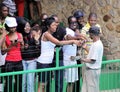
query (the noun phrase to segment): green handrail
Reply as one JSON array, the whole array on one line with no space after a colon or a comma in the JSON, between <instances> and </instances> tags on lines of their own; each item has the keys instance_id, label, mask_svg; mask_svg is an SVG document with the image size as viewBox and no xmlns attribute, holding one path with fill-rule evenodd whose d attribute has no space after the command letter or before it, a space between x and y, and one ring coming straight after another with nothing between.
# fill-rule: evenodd
<instances>
[{"instance_id":1,"label":"green handrail","mask_svg":"<svg viewBox=\"0 0 120 92\"><path fill-rule=\"evenodd\" d=\"M57 47L56 50L56 67L59 67L59 54L60 48Z\"/></svg>"},{"instance_id":2,"label":"green handrail","mask_svg":"<svg viewBox=\"0 0 120 92\"><path fill-rule=\"evenodd\" d=\"M1 73L0 76L5 76L16 75L28 73L41 72L49 71L58 70L69 68L76 67L82 67L83 65L84 64L80 64L68 66L63 66L59 67L59 52L60 48L57 47L56 50L56 67L50 68L39 69L33 70L21 71L13 72ZM103 64L111 63L120 62L120 59L115 59L117 60L108 60L101 63Z\"/></svg>"},{"instance_id":3,"label":"green handrail","mask_svg":"<svg viewBox=\"0 0 120 92\"><path fill-rule=\"evenodd\" d=\"M45 71L43 72L48 71L59 70L68 68L77 67L82 67L84 65L82 64L78 64L78 65L64 66L59 67L47 68L41 69L31 70L23 71L11 72L5 73L1 73L0 76L4 76L15 75L19 74L32 73L37 72L41 72ZM120 59L115 59L117 60L108 60L101 63L103 64L111 63L120 62Z\"/></svg>"}]
</instances>

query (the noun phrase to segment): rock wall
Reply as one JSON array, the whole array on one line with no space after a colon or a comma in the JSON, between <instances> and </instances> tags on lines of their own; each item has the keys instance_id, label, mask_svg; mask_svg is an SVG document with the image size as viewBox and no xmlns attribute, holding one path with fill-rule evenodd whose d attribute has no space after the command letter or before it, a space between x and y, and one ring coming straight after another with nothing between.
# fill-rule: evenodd
<instances>
[{"instance_id":1,"label":"rock wall","mask_svg":"<svg viewBox=\"0 0 120 92\"><path fill-rule=\"evenodd\" d=\"M71 15L74 11L79 9L84 11L85 15L85 19L87 22L87 18L90 12L96 12L98 16L98 23L101 25L103 33L104 36L102 40L104 44L104 54L107 58L108 59L115 59L120 58L120 5L120 0L41 0L42 8L43 12L45 12L49 14L49 15L53 14L57 14L61 19L62 21L66 23L67 21L67 17Z\"/></svg>"}]
</instances>

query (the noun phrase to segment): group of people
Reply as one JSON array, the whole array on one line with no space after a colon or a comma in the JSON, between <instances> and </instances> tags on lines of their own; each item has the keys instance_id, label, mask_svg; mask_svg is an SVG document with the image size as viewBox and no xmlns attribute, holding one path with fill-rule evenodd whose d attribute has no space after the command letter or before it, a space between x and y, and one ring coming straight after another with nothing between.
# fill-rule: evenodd
<instances>
[{"instance_id":1,"label":"group of people","mask_svg":"<svg viewBox=\"0 0 120 92\"><path fill-rule=\"evenodd\" d=\"M84 14L81 10L76 11L73 15L68 17L68 27L64 27L60 25L60 22L58 16L54 14L54 15L49 16L45 13L42 14L41 18L41 22L40 24L36 22L32 24L29 23L29 20L23 17L13 16L8 17L8 10L10 9L3 4L1 5L0 26L0 47L1 53L2 55L6 54L5 61L5 65L1 66L3 68L1 72L12 72L16 71L40 69L55 67L56 65L55 50L56 46L60 48L59 54L60 52L59 61L59 66L63 66L76 65L83 61L85 64L84 68L82 72L83 82L81 92L99 92L99 78L103 52L103 45L100 39L102 32L99 24L97 24L97 14L95 13L90 13L88 18L88 22L86 24L84 21ZM55 75L53 77L55 80L55 92L62 92L63 90L63 85L64 77L67 83L67 87L66 91L69 92L74 92L76 88L76 90L80 91L81 90L78 90L80 86L77 88L74 87L76 81L78 86L80 82L78 81L81 75L79 74L80 70L81 69L74 67L76 68L69 68L64 70L60 70L43 72L38 73L38 79L39 83L38 88L38 92L48 92L50 91L50 87L51 75ZM9 76L5 78L4 92L12 92L13 89L14 91L15 92L34 92L35 90L35 86L34 82L36 77L35 73L26 73L22 75L15 75L14 82L13 80L13 76ZM79 58L76 57L79 56ZM14 88L13 86L14 83Z\"/></svg>"}]
</instances>

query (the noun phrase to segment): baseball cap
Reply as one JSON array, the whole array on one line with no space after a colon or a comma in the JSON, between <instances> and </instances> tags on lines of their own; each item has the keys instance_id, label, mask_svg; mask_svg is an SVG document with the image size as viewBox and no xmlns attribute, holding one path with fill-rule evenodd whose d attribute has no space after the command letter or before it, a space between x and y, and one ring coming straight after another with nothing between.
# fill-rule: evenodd
<instances>
[{"instance_id":1,"label":"baseball cap","mask_svg":"<svg viewBox=\"0 0 120 92\"><path fill-rule=\"evenodd\" d=\"M16 27L17 25L16 18L12 17L8 17L5 19L5 23L6 23L8 27Z\"/></svg>"},{"instance_id":2,"label":"baseball cap","mask_svg":"<svg viewBox=\"0 0 120 92\"><path fill-rule=\"evenodd\" d=\"M82 11L78 10L74 12L76 13L73 14L74 17L79 18L84 16L84 13Z\"/></svg>"},{"instance_id":3,"label":"baseball cap","mask_svg":"<svg viewBox=\"0 0 120 92\"><path fill-rule=\"evenodd\" d=\"M91 28L90 26L89 33L94 33L92 34L96 35L100 34L100 28L96 26L92 26Z\"/></svg>"}]
</instances>

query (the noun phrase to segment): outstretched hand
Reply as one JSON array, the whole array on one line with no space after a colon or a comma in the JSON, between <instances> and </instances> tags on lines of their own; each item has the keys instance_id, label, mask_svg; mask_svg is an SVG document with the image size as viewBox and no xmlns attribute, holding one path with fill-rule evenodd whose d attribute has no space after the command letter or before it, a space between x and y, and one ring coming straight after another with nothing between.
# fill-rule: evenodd
<instances>
[{"instance_id":1,"label":"outstretched hand","mask_svg":"<svg viewBox=\"0 0 120 92\"><path fill-rule=\"evenodd\" d=\"M81 46L81 41L79 40L74 40L74 42L72 42L78 46Z\"/></svg>"}]
</instances>

